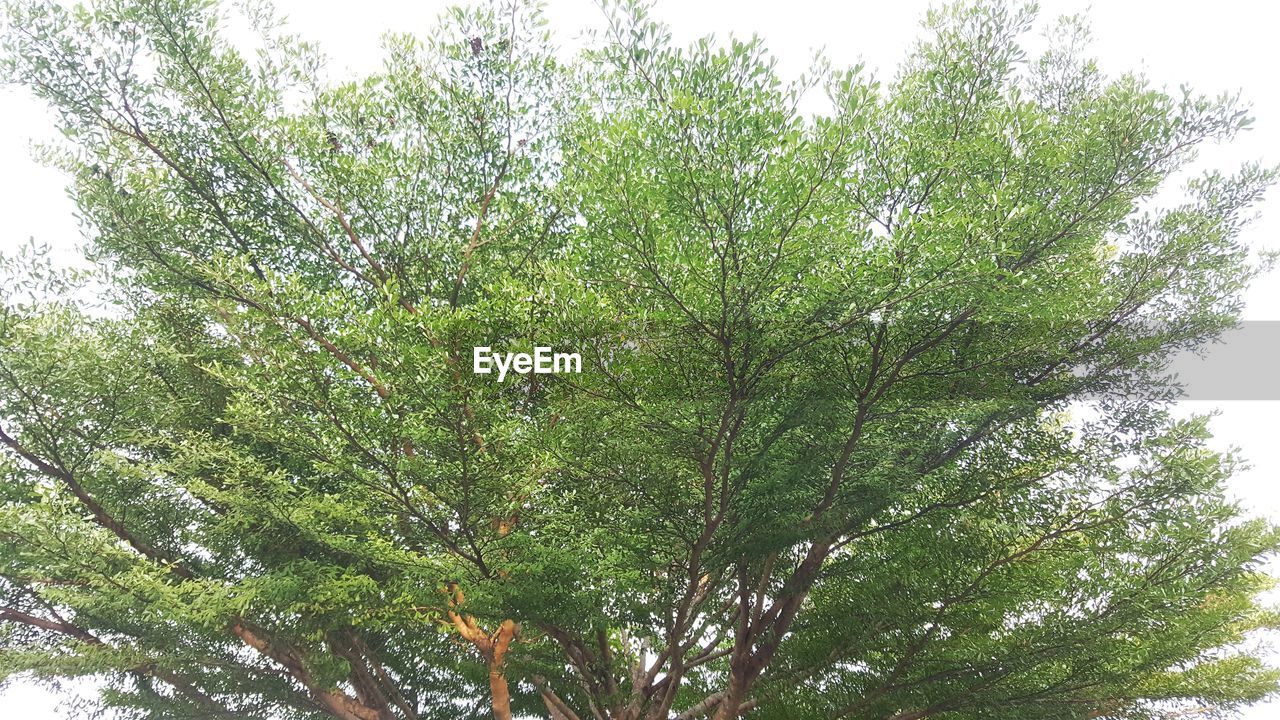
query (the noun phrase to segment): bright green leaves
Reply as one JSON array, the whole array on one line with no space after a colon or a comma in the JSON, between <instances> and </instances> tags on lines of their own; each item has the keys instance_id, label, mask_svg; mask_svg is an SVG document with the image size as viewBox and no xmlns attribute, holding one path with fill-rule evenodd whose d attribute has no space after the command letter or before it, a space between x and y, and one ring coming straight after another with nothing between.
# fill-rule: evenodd
<instances>
[{"instance_id":1,"label":"bright green leaves","mask_svg":"<svg viewBox=\"0 0 1280 720\"><path fill-rule=\"evenodd\" d=\"M1027 61L1020 44L1034 13L996 3L954 6L929 15L927 38L889 81L818 62L804 79L786 81L760 39L675 45L642 5L609 5L595 46L570 61L556 51L539 10L516 2L451 11L429 41L389 35L385 67L368 77L330 84L321 55L257 8L253 48L230 43L214 5L177 1L107 3L89 12L26 4L13 9L5 67L58 110L69 145L63 154L115 312L110 320L26 296L86 292L34 264L6 289L0 325L0 425L6 433L0 497L2 672L108 676L107 701L145 717L183 712L254 717L430 718L501 713L504 684L514 712L662 718L695 712L768 717L1145 717L1157 704L1250 702L1273 688L1275 676L1242 647L1276 618L1258 607L1259 563L1280 541L1266 523L1244 520L1221 491L1235 460L1208 452L1203 420L1175 424L1159 410L1174 388L1158 374L1172 351L1206 342L1233 322L1254 267L1237 234L1275 172L1255 165L1194 180L1185 203L1160 211L1150 199L1202 142L1228 140L1249 122L1233 99L1168 94L1136 76L1105 77L1088 57L1083 24L1064 20L1044 57ZM583 356L580 375L475 375L473 347L508 353L546 346ZM519 625L511 650L497 659L498 628ZM1077 401L1096 401L1096 422L1072 420Z\"/></svg>"}]
</instances>

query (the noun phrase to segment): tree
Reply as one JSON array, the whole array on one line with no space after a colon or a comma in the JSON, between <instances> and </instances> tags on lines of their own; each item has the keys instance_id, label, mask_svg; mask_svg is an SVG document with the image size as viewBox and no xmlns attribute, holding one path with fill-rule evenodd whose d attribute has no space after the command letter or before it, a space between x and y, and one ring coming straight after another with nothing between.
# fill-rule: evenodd
<instances>
[{"instance_id":1,"label":"tree","mask_svg":"<svg viewBox=\"0 0 1280 720\"><path fill-rule=\"evenodd\" d=\"M640 5L608 6L606 31L575 59L558 56L537 7L514 2L451 12L429 42L391 35L384 69L356 82L325 84L322 57L260 8L248 12L255 36L230 42L227 16L204 0L106 0L91 9L14 3L6 30L6 72L55 107L67 141L48 156L70 174L100 283L43 269L37 252L10 261L0 333L0 615L5 676L96 677L104 706L138 718L713 718L1149 718L1229 710L1272 693L1278 678L1248 642L1278 621L1256 598L1270 583L1259 564L1280 545L1276 528L1245 516L1222 489L1238 460L1207 450L1206 420L1169 417L1177 385L1160 372L1173 352L1200 346L1237 321L1241 290L1262 268L1235 238L1275 172L1256 165L1191 181L1185 203L1159 210L1151 198L1203 143L1228 140L1249 123L1235 99L1165 94L1134 74L1106 78L1086 56L1082 24L1064 20L1045 56L1028 61L1017 43L1035 21L1030 9L964 4L929 15L929 34L889 82L819 62L805 79L784 83L759 40L676 47ZM582 354L581 374L495 376L472 373L473 347L528 351L539 344Z\"/></svg>"}]
</instances>

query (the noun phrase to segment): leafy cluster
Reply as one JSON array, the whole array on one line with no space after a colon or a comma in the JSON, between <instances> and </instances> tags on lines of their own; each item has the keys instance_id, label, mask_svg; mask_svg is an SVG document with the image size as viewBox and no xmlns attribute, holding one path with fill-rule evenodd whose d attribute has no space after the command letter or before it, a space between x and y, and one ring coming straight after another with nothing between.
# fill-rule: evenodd
<instances>
[{"instance_id":1,"label":"leafy cluster","mask_svg":"<svg viewBox=\"0 0 1280 720\"><path fill-rule=\"evenodd\" d=\"M607 5L603 32L571 60L557 52L538 7L515 1L450 12L427 41L389 35L381 71L341 85L323 82L324 57L256 6L234 43L228 15L207 0L104 0L89 8L15 2L4 33L6 72L55 108L66 142L49 156L69 173L109 312L90 310L85 291L25 260L8 260L0 331L0 671L4 677L94 678L120 717L405 720L481 717L622 720L716 718L1156 718L1229 710L1271 694L1279 680L1248 642L1278 619L1256 601L1269 582L1258 566L1280 543L1276 528L1246 517L1223 491L1238 461L1207 449L1206 419L1175 421L1165 412L1177 389L1161 372L1172 352L1205 344L1237 320L1242 288L1260 271L1236 236L1275 172L1255 165L1190 182L1184 204L1157 209L1151 197L1206 142L1227 141L1249 123L1234 99L1167 94L1134 75L1106 77L1086 55L1081 24L1065 20L1044 57L1027 59L1018 41L1035 23L1032 10L989 2L941 9L891 81L819 63L801 80L783 81L760 40L678 46L641 5ZM582 374L495 377L471 372L472 347L527 351L542 344L582 354Z\"/></svg>"}]
</instances>

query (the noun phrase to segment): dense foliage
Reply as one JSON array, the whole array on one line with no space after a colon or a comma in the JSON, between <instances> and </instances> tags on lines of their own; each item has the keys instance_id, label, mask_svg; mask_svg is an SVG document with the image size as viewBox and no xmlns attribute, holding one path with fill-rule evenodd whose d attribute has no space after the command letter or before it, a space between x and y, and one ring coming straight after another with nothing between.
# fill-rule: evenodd
<instances>
[{"instance_id":1,"label":"dense foliage","mask_svg":"<svg viewBox=\"0 0 1280 720\"><path fill-rule=\"evenodd\" d=\"M202 0L104 0L85 10L45 2L12 4L5 36L6 72L56 109L66 141L46 154L69 173L97 272L93 280L43 270L37 253L9 259L0 330L0 669L5 677L95 678L103 707L137 718L696 718L1149 718L1228 710L1270 694L1278 681L1249 641L1277 618L1258 604L1261 561L1280 544L1276 528L1246 517L1223 493L1237 461L1208 450L1205 420L1173 421L1166 411L1176 389L1160 372L1171 352L1205 343L1236 321L1241 290L1259 269L1235 237L1274 173L1257 165L1192 180L1182 204L1159 209L1152 196L1206 142L1228 140L1249 122L1234 100L1167 94L1134 75L1106 76L1088 59L1080 22L1061 21L1044 56L1027 58L1018 44L1035 22L1031 11L992 3L941 10L891 81L817 62L808 76L786 83L759 41L701 42L679 49L640 6L607 6L601 33L571 59L555 49L537 8L517 2L452 12L426 41L389 36L384 69L354 82L324 82L324 59L260 8L236 17ZM474 375L473 346L525 351L539 344L583 355L581 375Z\"/></svg>"}]
</instances>

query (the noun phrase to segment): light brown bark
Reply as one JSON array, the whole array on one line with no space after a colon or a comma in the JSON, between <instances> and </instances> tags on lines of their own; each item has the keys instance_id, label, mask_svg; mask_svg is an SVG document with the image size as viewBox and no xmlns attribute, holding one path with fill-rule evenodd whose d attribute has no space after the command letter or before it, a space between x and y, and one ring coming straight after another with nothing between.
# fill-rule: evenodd
<instances>
[{"instance_id":1,"label":"light brown bark","mask_svg":"<svg viewBox=\"0 0 1280 720\"><path fill-rule=\"evenodd\" d=\"M465 599L462 590L454 583L450 588L448 617L461 636L470 642L480 653L488 668L492 710L495 720L512 720L509 685L503 669L507 652L518 631L518 627L512 619L504 620L492 634L485 632L478 624L475 618L457 611Z\"/></svg>"},{"instance_id":2,"label":"light brown bark","mask_svg":"<svg viewBox=\"0 0 1280 720\"><path fill-rule=\"evenodd\" d=\"M280 664L295 678L305 686L315 700L329 713L340 720L384 720L385 716L383 712L365 705L338 690L323 687L313 679L302 659L295 650L285 645L272 643L262 632L242 621L235 621L230 628L231 632L251 647Z\"/></svg>"},{"instance_id":3,"label":"light brown bark","mask_svg":"<svg viewBox=\"0 0 1280 720\"><path fill-rule=\"evenodd\" d=\"M516 627L514 622L508 619L502 622L498 631L493 635L492 654L488 659L489 669L489 680L491 693L493 712L495 720L511 720L512 716L509 687L503 668L505 657L515 633Z\"/></svg>"}]
</instances>

